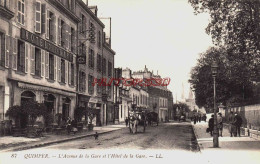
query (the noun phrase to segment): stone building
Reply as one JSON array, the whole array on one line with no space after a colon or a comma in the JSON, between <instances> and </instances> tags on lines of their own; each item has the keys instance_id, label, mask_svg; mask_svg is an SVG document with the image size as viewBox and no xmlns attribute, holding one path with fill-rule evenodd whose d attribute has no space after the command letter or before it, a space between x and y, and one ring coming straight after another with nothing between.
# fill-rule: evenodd
<instances>
[{"instance_id":1,"label":"stone building","mask_svg":"<svg viewBox=\"0 0 260 164\"><path fill-rule=\"evenodd\" d=\"M0 6L0 73L1 77L0 82L0 120L5 119L5 113L10 106L21 105L26 101L33 100L45 104L54 117L59 113L64 121L69 117L74 118L74 111L77 106L82 106L89 107L96 111L96 118L94 123L97 125L102 125L106 122L107 102L113 102L113 89L106 87L91 86L95 78L108 78L113 77L114 59L115 52L111 49L111 44L106 42L104 30L105 26L97 16L97 7L90 7L81 0L0 0ZM85 64L80 64L78 56L85 56ZM26 126L25 120L22 126ZM102 95L106 96L103 100Z\"/></svg>"}]
</instances>

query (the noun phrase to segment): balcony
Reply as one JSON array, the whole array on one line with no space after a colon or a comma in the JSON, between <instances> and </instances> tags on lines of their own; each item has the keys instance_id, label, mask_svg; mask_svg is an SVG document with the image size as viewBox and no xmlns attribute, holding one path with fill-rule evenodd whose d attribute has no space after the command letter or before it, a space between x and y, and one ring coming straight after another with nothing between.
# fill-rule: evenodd
<instances>
[{"instance_id":1,"label":"balcony","mask_svg":"<svg viewBox=\"0 0 260 164\"><path fill-rule=\"evenodd\" d=\"M10 19L14 17L14 13L9 9L10 5L10 2L6 0L0 0L0 15L10 20Z\"/></svg>"}]
</instances>

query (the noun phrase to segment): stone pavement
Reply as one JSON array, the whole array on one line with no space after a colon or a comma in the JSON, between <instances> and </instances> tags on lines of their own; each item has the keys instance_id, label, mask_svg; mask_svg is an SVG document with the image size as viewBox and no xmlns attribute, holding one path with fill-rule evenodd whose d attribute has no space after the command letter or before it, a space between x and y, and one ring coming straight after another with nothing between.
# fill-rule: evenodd
<instances>
[{"instance_id":1,"label":"stone pavement","mask_svg":"<svg viewBox=\"0 0 260 164\"><path fill-rule=\"evenodd\" d=\"M205 160L209 163L222 163L220 164L229 163L244 163L260 163L260 140L257 140L253 138L247 137L249 136L234 137L230 137L229 130L225 127L224 126L223 133L223 137L219 137L219 148L213 148L213 137L211 137L209 133L206 133L206 128L208 127L208 123L207 123L203 122L195 124L195 125L192 123L197 140L200 147L201 154Z\"/></svg>"},{"instance_id":2,"label":"stone pavement","mask_svg":"<svg viewBox=\"0 0 260 164\"><path fill-rule=\"evenodd\" d=\"M46 134L42 137L38 138L15 137L11 136L0 137L0 152L16 151L34 148L38 147L42 147L48 145L69 141L86 137L91 136L92 136L97 132L100 134L106 133L125 128L125 125L120 124L118 125L109 125L101 127L94 127L93 131L90 131L84 130L81 132L79 132L74 135L72 133L69 135L65 133L57 135L58 134Z\"/></svg>"}]
</instances>

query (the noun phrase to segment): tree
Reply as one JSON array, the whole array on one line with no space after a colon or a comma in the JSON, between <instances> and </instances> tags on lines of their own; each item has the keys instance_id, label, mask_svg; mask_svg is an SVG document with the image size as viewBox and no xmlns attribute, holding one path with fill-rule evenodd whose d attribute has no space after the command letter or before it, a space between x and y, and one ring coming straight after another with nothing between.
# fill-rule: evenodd
<instances>
[{"instance_id":1,"label":"tree","mask_svg":"<svg viewBox=\"0 0 260 164\"><path fill-rule=\"evenodd\" d=\"M211 71L211 65L213 61L217 61L218 65L218 73L216 79L216 95L217 93L216 102L218 103L222 103L225 105L230 105L239 103L240 104L244 104L252 100L254 96L253 91L253 87L252 82L248 81L242 81L236 73L243 71L243 68L233 66L231 61L228 58L228 52L223 48L211 47L205 52L201 54L196 66L191 70L191 76L189 81L191 84L192 88L195 92L195 98L196 104L200 107L213 108L213 79Z\"/></svg>"},{"instance_id":2,"label":"tree","mask_svg":"<svg viewBox=\"0 0 260 164\"><path fill-rule=\"evenodd\" d=\"M215 43L215 45L224 47L227 51L229 63L232 69L232 76L240 80L233 81L236 83L243 86L242 89L251 82L260 79L259 76L260 54L260 26L259 28L260 20L259 14L260 0L189 0L189 2L195 10L195 15L204 12L209 13L211 19L205 31L212 36L213 43Z\"/></svg>"}]
</instances>

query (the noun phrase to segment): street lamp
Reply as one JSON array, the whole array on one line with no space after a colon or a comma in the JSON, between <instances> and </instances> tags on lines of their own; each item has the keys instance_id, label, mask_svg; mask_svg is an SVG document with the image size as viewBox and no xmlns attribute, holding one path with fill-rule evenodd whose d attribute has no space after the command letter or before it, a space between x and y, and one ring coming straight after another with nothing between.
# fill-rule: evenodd
<instances>
[{"instance_id":1,"label":"street lamp","mask_svg":"<svg viewBox=\"0 0 260 164\"><path fill-rule=\"evenodd\" d=\"M213 147L217 148L218 146L219 148L218 136L217 121L217 114L216 110L217 112L216 103L216 79L218 66L216 61L213 61L212 65L211 66L211 70L213 78L214 86L214 122L213 137Z\"/></svg>"}]
</instances>

